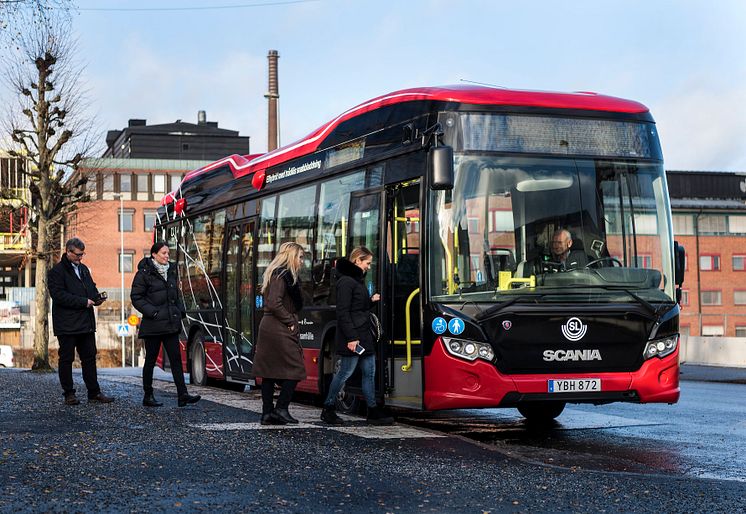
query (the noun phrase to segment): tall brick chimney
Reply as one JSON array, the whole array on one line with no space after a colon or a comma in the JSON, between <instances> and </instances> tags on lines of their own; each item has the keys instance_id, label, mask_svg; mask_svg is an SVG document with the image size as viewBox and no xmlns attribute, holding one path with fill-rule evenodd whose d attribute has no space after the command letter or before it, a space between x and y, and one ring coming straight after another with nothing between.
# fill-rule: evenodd
<instances>
[{"instance_id":1,"label":"tall brick chimney","mask_svg":"<svg viewBox=\"0 0 746 514\"><path fill-rule=\"evenodd\" d=\"M264 95L268 100L268 151L275 150L278 146L278 101L279 97L278 76L278 61L279 55L277 50L270 50L268 54L268 76L269 84L268 93Z\"/></svg>"}]
</instances>

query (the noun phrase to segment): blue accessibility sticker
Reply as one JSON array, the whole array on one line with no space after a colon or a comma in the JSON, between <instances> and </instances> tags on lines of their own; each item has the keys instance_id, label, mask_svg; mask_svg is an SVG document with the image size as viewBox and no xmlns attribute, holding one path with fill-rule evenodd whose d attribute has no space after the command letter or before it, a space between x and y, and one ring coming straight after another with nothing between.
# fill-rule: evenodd
<instances>
[{"instance_id":1,"label":"blue accessibility sticker","mask_svg":"<svg viewBox=\"0 0 746 514\"><path fill-rule=\"evenodd\" d=\"M432 322L432 329L435 334L441 334L445 333L448 325L444 318L440 317L435 317Z\"/></svg>"},{"instance_id":2,"label":"blue accessibility sticker","mask_svg":"<svg viewBox=\"0 0 746 514\"><path fill-rule=\"evenodd\" d=\"M459 335L464 331L465 325L464 321L459 318L452 318L448 324L448 330L454 335Z\"/></svg>"},{"instance_id":3,"label":"blue accessibility sticker","mask_svg":"<svg viewBox=\"0 0 746 514\"><path fill-rule=\"evenodd\" d=\"M257 295L255 298L255 304L257 309L259 309L263 307L263 296L261 295Z\"/></svg>"}]
</instances>

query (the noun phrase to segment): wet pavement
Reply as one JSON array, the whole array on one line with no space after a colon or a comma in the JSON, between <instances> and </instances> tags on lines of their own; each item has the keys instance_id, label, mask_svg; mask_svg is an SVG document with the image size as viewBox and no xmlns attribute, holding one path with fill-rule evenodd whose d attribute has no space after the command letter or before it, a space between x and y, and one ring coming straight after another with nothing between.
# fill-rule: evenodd
<instances>
[{"instance_id":1,"label":"wet pavement","mask_svg":"<svg viewBox=\"0 0 746 514\"><path fill-rule=\"evenodd\" d=\"M113 404L63 405L56 375L0 369L0 510L7 512L169 512L173 511L266 512L631 512L746 512L746 484L738 480L711 479L681 472L676 465L654 464L655 472L560 465L524 455L509 440L500 446L399 423L391 427L368 427L361 418L349 417L347 426L338 429L325 426L318 419L318 408L293 404L292 411L302 422L294 428L268 428L258 425L260 404L256 394L192 387L189 392L203 394L206 398L194 406L178 409L173 384L156 380L157 397L166 403L161 409L144 409L140 404L142 398L139 377L102 370L99 378L106 393L117 397ZM551 448L550 441L571 433L595 430L576 428L568 420L566 429L539 436L535 448ZM637 438L639 451L652 454L651 436L662 424L650 423L637 428L648 431ZM635 427L627 421L596 418L595 431L628 430ZM563 450L572 457L601 442L592 438L588 441L578 440ZM639 418L623 412L618 417L626 420ZM632 444L627 438L621 448L629 450Z\"/></svg>"}]
</instances>

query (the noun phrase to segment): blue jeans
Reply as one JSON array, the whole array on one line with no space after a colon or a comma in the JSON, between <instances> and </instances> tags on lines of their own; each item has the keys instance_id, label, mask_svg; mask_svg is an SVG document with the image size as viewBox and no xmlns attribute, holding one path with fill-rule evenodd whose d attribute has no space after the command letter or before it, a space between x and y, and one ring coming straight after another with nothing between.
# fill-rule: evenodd
<instances>
[{"instance_id":1,"label":"blue jeans","mask_svg":"<svg viewBox=\"0 0 746 514\"><path fill-rule=\"evenodd\" d=\"M370 355L362 357L355 355L353 356L344 356L340 357L340 366L339 370L333 377L328 394L324 403L324 407L333 407L337 396L344 385L353 373L359 361L362 377L362 390L368 407L376 407L374 378L375 376L375 355Z\"/></svg>"}]
</instances>

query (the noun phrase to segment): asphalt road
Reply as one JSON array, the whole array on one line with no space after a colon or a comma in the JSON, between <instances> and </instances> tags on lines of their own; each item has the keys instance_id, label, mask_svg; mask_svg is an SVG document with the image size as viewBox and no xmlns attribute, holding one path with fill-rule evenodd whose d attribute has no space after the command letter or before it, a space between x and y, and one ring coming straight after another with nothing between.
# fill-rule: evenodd
<instances>
[{"instance_id":1,"label":"asphalt road","mask_svg":"<svg viewBox=\"0 0 746 514\"><path fill-rule=\"evenodd\" d=\"M746 484L739 480L705 477L660 467L650 472L607 470L583 466L567 467L516 453L509 444L499 445L401 424L384 428L368 427L361 418L350 418L347 427L329 429L318 421L319 409L295 404L291 410L303 423L293 428L269 428L258 425L260 404L255 394L192 387L207 398L194 406L178 409L173 384L156 381L157 396L167 404L159 409L146 409L139 405L142 397L138 377L100 375L105 391L118 399L110 405L63 406L56 375L0 369L0 510L7 512L157 512L184 511L263 512L746 512ZM659 425L646 425L651 432Z\"/></svg>"}]
</instances>

